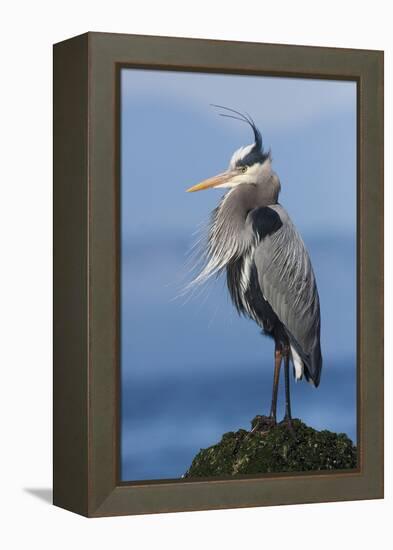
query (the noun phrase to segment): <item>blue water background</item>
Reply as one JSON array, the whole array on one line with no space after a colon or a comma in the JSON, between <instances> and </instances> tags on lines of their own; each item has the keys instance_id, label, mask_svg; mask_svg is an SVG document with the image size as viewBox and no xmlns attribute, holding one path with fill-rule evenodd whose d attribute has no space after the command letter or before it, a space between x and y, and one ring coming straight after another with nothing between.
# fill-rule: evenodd
<instances>
[{"instance_id":1,"label":"blue water background","mask_svg":"<svg viewBox=\"0 0 393 550\"><path fill-rule=\"evenodd\" d=\"M122 72L122 130L121 153L122 230L121 265L122 289L121 318L121 450L122 480L177 478L185 472L196 452L218 441L224 432L248 427L254 415L268 412L273 371L273 342L261 334L255 323L238 317L228 297L224 279L214 281L193 295L181 296L181 290L191 277L187 253L196 239L195 230L206 219L222 194L216 190L186 195L185 188L225 168L234 149L251 141L249 131L239 123L218 117L207 103L218 102L250 111L262 131L266 146L272 149L274 167L282 182L281 200L302 234L314 265L321 299L322 324L323 376L318 390L304 382L292 383L292 413L316 428L344 432L356 440L356 91L354 83L292 79L154 72L128 69ZM281 390L279 414L283 414Z\"/></svg>"}]
</instances>

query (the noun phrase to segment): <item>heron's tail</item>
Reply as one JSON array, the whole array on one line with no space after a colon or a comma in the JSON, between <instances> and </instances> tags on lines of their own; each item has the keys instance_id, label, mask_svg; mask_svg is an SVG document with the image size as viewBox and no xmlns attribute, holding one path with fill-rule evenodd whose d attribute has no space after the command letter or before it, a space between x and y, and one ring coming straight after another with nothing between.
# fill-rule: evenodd
<instances>
[{"instance_id":1,"label":"heron's tail","mask_svg":"<svg viewBox=\"0 0 393 550\"><path fill-rule=\"evenodd\" d=\"M322 368L322 357L319 338L311 353L309 354L305 363L305 377L307 381L312 383L315 387L319 386L321 376Z\"/></svg>"},{"instance_id":2,"label":"heron's tail","mask_svg":"<svg viewBox=\"0 0 393 550\"><path fill-rule=\"evenodd\" d=\"M294 375L297 381L298 380L302 379L304 374L305 379L316 387L319 385L321 376L322 366L322 358L319 338L312 350L309 354L304 353L296 343L292 342L290 346L291 352L291 356L294 368Z\"/></svg>"}]
</instances>

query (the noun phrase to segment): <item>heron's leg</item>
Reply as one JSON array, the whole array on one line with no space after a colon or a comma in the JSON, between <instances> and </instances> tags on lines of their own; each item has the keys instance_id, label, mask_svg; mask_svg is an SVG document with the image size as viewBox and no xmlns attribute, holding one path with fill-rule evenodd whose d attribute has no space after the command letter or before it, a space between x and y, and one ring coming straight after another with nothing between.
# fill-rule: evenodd
<instances>
[{"instance_id":1,"label":"heron's leg","mask_svg":"<svg viewBox=\"0 0 393 550\"><path fill-rule=\"evenodd\" d=\"M270 413L269 417L276 423L277 400L279 383L280 370L282 359L282 351L276 344L275 351L275 363L274 370L273 385L271 406Z\"/></svg>"},{"instance_id":2,"label":"heron's leg","mask_svg":"<svg viewBox=\"0 0 393 550\"><path fill-rule=\"evenodd\" d=\"M287 346L284 352L284 367L285 373L284 371L285 385L285 415L282 424L285 424L287 426L292 437L296 437L295 431L293 426L291 413L290 394L289 364L289 349Z\"/></svg>"},{"instance_id":3,"label":"heron's leg","mask_svg":"<svg viewBox=\"0 0 393 550\"><path fill-rule=\"evenodd\" d=\"M289 349L286 348L284 358L284 365L285 373L284 371L285 381L285 414L284 421L288 421L291 423L292 419L291 412L290 393L290 389L289 366Z\"/></svg>"}]
</instances>

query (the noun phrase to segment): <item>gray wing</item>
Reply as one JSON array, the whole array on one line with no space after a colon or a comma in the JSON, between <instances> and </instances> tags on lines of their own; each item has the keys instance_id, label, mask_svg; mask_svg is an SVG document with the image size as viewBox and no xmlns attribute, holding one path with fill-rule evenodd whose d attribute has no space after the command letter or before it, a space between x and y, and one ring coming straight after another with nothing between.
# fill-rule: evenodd
<instances>
[{"instance_id":1,"label":"gray wing","mask_svg":"<svg viewBox=\"0 0 393 550\"><path fill-rule=\"evenodd\" d=\"M319 299L315 277L309 256L304 243L283 207L279 205L268 206L277 213L282 223L277 230L266 235L259 243L255 251L254 260L258 275L259 284L264 297L287 330L291 343L303 360L305 367L305 375L307 379L311 379L316 386L319 384L322 365L322 360L320 346L320 310Z\"/></svg>"}]
</instances>

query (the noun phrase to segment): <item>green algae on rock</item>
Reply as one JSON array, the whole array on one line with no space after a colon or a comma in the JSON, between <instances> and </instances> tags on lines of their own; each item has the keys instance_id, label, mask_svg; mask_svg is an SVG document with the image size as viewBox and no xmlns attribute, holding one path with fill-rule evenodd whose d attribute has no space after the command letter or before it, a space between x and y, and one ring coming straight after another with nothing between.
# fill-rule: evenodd
<instances>
[{"instance_id":1,"label":"green algae on rock","mask_svg":"<svg viewBox=\"0 0 393 550\"><path fill-rule=\"evenodd\" d=\"M326 430L318 431L306 425L298 419L293 419L293 432L289 430L288 426L283 423L272 426L267 426L263 417L256 417L252 422L253 431L241 429L236 432L229 432L223 435L220 442L206 449L201 449L194 459L184 478L199 477L211 477L247 474L333 470L352 469L357 467L357 450L350 439L344 433L334 433Z\"/></svg>"}]
</instances>

